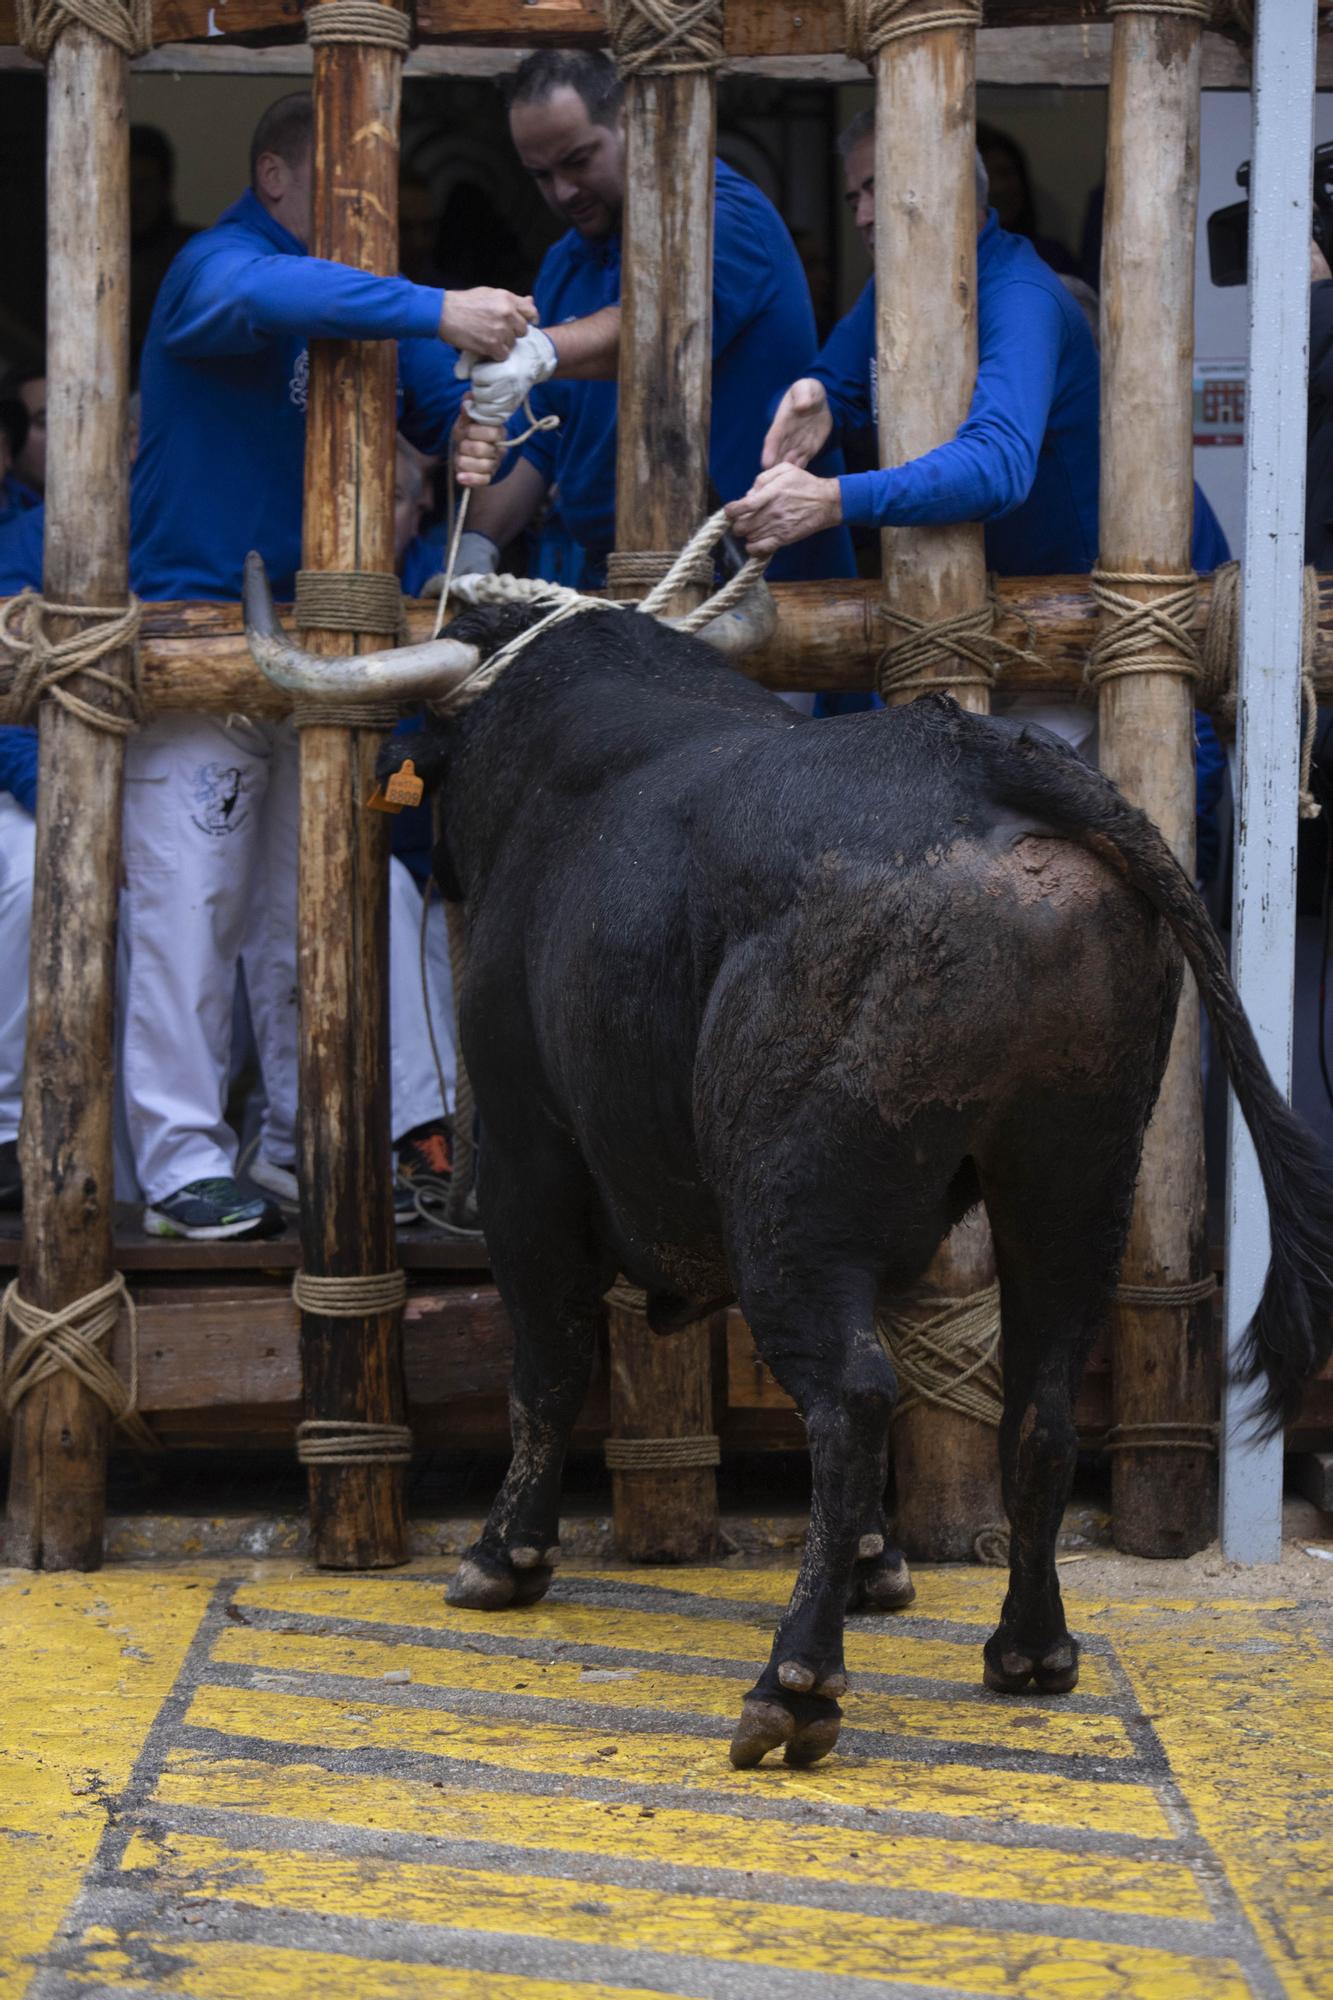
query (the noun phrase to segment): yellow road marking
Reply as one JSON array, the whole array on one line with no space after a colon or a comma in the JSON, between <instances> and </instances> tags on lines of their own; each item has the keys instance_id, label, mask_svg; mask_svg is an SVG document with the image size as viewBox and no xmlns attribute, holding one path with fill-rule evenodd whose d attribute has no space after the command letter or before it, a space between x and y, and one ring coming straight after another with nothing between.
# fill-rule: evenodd
<instances>
[{"instance_id":1,"label":"yellow road marking","mask_svg":"<svg viewBox=\"0 0 1333 2000\"><path fill-rule=\"evenodd\" d=\"M1088 1781L943 1763L929 1766L904 1760L839 1758L802 1774L775 1762L744 1774L731 1771L722 1739L633 1732L615 1737L575 1727L455 1715L450 1712L207 1685L197 1691L186 1718L190 1724L232 1734L337 1749L371 1748L471 1760L527 1773L612 1779L625 1783L703 1788L741 1798L774 1795L874 1808L986 1817L1000 1821L1169 1838L1173 1831L1150 1787L1133 1783Z\"/></svg>"},{"instance_id":2,"label":"yellow road marking","mask_svg":"<svg viewBox=\"0 0 1333 2000\"><path fill-rule=\"evenodd\" d=\"M416 1685L591 1702L615 1708L692 1713L734 1719L750 1680L638 1670L630 1681L587 1680L580 1665L450 1651L404 1643L232 1627L221 1635L213 1655L217 1660L276 1671L379 1677L390 1671L408 1671ZM853 1690L845 1703L848 1723L861 1728L949 1741L1103 1759L1131 1757L1136 1750L1120 1720L996 1697L978 1704Z\"/></svg>"},{"instance_id":3,"label":"yellow road marking","mask_svg":"<svg viewBox=\"0 0 1333 2000\"><path fill-rule=\"evenodd\" d=\"M1206 1839L1217 1854L1269 1953L1281 1968L1289 1994L1303 2000L1326 2000L1333 1991L1333 1660L1314 1632L1255 1615L1252 1606L1234 1613L1196 1605L1164 1625L1129 1605L1118 1610L1116 1648L1146 1707Z\"/></svg>"},{"instance_id":4,"label":"yellow road marking","mask_svg":"<svg viewBox=\"0 0 1333 2000\"><path fill-rule=\"evenodd\" d=\"M1211 1919L1209 1905L1187 1867L1161 1859L1059 1854L954 1838L934 1838L668 1808L645 1809L636 1803L470 1790L451 1780L441 1785L356 1774L331 1777L313 1764L278 1767L257 1760L208 1758L180 1750L173 1755L155 1793L161 1804L324 1822L447 1840L469 1840L696 1868L734 1868L781 1877L983 1898L1007 1898L1165 1918Z\"/></svg>"},{"instance_id":5,"label":"yellow road marking","mask_svg":"<svg viewBox=\"0 0 1333 2000\"><path fill-rule=\"evenodd\" d=\"M208 1599L208 1591L178 1577L38 1575L0 1570L0 1687L3 1691L4 1753L0 1761L0 1993L18 1992L31 1978L30 1958L47 1947L61 1916L72 1901L107 1823L105 1801L124 1785L156 1712L177 1674Z\"/></svg>"},{"instance_id":6,"label":"yellow road marking","mask_svg":"<svg viewBox=\"0 0 1333 2000\"><path fill-rule=\"evenodd\" d=\"M925 1985L956 1985L1022 2000L1067 2000L1101 1990L1124 2000L1245 2000L1249 1989L1233 1961L1019 1931L984 1933L964 1928L727 1897L686 1896L586 1881L381 1861L378 1857L240 1847L224 1841L172 1831L157 1839L135 1834L125 1851L125 1869L150 1869L156 1889L181 1896L193 1907L217 1897L249 1907L317 1912L328 1917L437 1925L585 1944L701 1956L718 1964L767 1965L823 1976L914 1979Z\"/></svg>"},{"instance_id":7,"label":"yellow road marking","mask_svg":"<svg viewBox=\"0 0 1333 2000\"><path fill-rule=\"evenodd\" d=\"M184 1941L149 1928L134 1927L124 1934L95 1926L84 1935L87 1955L74 1981L106 1988L140 1983L143 1954L151 1950L173 1992L200 1996L200 2000L293 2000L293 1996L318 1995L320 2000L454 2000L644 2000L643 1990L593 1983L573 1983L479 1971L432 1966L230 1942Z\"/></svg>"},{"instance_id":8,"label":"yellow road marking","mask_svg":"<svg viewBox=\"0 0 1333 2000\"><path fill-rule=\"evenodd\" d=\"M621 1650L668 1653L678 1657L752 1661L756 1674L767 1658L776 1619L738 1620L660 1612L594 1608L548 1601L526 1609L496 1614L458 1610L445 1605L442 1586L406 1579L319 1577L288 1583L246 1585L236 1593L237 1606L414 1626L465 1635L478 1634L497 1642L582 1644ZM897 1630L888 1618L881 1633L848 1633L845 1660L850 1672L874 1672L980 1683L981 1645L917 1637ZM1111 1688L1100 1661L1088 1658L1080 1683L1082 1692L1104 1694Z\"/></svg>"}]
</instances>

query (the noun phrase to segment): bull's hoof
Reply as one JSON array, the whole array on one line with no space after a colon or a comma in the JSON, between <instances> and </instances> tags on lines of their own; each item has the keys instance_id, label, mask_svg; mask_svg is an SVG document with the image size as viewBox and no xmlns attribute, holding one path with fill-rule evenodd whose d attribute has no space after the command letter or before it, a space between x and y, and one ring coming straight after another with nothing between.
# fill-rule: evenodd
<instances>
[{"instance_id":1,"label":"bull's hoof","mask_svg":"<svg viewBox=\"0 0 1333 2000\"><path fill-rule=\"evenodd\" d=\"M830 1697L782 1691L756 1693L746 1698L730 1747L730 1761L735 1769L755 1768L769 1751L782 1746L786 1763L795 1767L810 1766L829 1754L837 1742L842 1715L837 1702Z\"/></svg>"},{"instance_id":2,"label":"bull's hoof","mask_svg":"<svg viewBox=\"0 0 1333 2000\"><path fill-rule=\"evenodd\" d=\"M1030 1688L1039 1693L1051 1694L1071 1692L1078 1682L1078 1644L1072 1637L1064 1636L1038 1658L993 1639L984 1648L983 1681L989 1690L1004 1694L1018 1694Z\"/></svg>"},{"instance_id":3,"label":"bull's hoof","mask_svg":"<svg viewBox=\"0 0 1333 2000\"><path fill-rule=\"evenodd\" d=\"M884 1545L881 1536L865 1536L855 1565L847 1597L847 1612L884 1613L903 1609L914 1601L916 1593L908 1565L900 1551Z\"/></svg>"},{"instance_id":4,"label":"bull's hoof","mask_svg":"<svg viewBox=\"0 0 1333 2000\"><path fill-rule=\"evenodd\" d=\"M554 1571L554 1560L559 1551L554 1547L542 1552L525 1545L516 1548L508 1561L498 1560L474 1550L464 1555L446 1593L446 1600L452 1607L488 1611L525 1607L538 1601L547 1593Z\"/></svg>"}]
</instances>

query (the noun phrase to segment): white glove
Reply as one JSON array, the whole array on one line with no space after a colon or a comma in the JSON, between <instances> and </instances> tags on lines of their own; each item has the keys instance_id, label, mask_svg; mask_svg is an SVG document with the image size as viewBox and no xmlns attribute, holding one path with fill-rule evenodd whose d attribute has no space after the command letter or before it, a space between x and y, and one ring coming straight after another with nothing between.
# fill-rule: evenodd
<instances>
[{"instance_id":1,"label":"white glove","mask_svg":"<svg viewBox=\"0 0 1333 2000\"><path fill-rule=\"evenodd\" d=\"M545 332L535 327L527 330L517 339L508 357L502 361L489 361L469 353L461 354L455 366L455 377L471 380L470 404L473 414L483 423L504 423L520 406L533 387L553 375L559 362L553 344Z\"/></svg>"}]
</instances>

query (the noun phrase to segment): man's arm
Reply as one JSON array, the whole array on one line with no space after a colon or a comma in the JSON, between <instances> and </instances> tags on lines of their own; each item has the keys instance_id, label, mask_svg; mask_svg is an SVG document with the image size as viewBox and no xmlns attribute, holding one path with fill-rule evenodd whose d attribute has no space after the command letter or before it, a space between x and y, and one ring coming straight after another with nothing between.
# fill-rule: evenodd
<instances>
[{"instance_id":1,"label":"man's arm","mask_svg":"<svg viewBox=\"0 0 1333 2000\"><path fill-rule=\"evenodd\" d=\"M605 307L586 317L543 329L555 349L558 363L556 374L561 379L597 380L614 379L618 368L621 308L618 304Z\"/></svg>"},{"instance_id":2,"label":"man's arm","mask_svg":"<svg viewBox=\"0 0 1333 2000\"><path fill-rule=\"evenodd\" d=\"M501 550L530 524L546 495L548 482L543 472L527 458L520 456L505 476L488 487L472 489L467 520L468 530L488 537Z\"/></svg>"}]
</instances>

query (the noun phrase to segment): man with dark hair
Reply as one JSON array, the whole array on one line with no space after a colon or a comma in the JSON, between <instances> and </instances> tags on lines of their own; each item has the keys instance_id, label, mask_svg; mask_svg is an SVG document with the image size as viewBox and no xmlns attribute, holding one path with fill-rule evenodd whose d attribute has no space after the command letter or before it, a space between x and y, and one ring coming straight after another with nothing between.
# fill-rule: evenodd
<instances>
[{"instance_id":1,"label":"man with dark hair","mask_svg":"<svg viewBox=\"0 0 1333 2000\"><path fill-rule=\"evenodd\" d=\"M175 258L157 300L142 360L142 435L132 483L131 582L141 598L236 600L247 550L262 553L279 596L291 596L299 559L310 338L397 340L401 427L413 443L432 454L446 451L465 388L455 375L458 346L501 359L533 316L532 301L488 288L448 293L310 257L312 146L311 100L304 94L281 99L265 113L255 136L251 188ZM282 1200L295 1201L296 1036L295 879L298 816L295 739L291 726L180 714L156 718L127 744L124 927L128 948L122 1053L128 1128L150 1232L208 1238L271 1232L281 1225L274 1207L236 1183L236 1141L223 1116L237 960L243 957L268 1106L252 1179Z\"/></svg>"},{"instance_id":2,"label":"man with dark hair","mask_svg":"<svg viewBox=\"0 0 1333 2000\"><path fill-rule=\"evenodd\" d=\"M616 371L620 327L621 221L625 197L625 131L621 86L613 64L603 54L543 50L520 64L507 93L509 124L518 157L568 231L547 253L533 289L541 324L521 337L507 362L473 369L472 405L481 423L506 418L524 392L532 392L534 413L559 415L560 429L530 437L498 483L473 497L463 558L473 568L494 568L501 548L532 520L549 488L558 484L561 519L585 552L584 581L598 583L615 537ZM715 166L713 293L713 385L709 467L712 483L724 500L743 493L758 469L763 435L787 370L808 368L818 347L808 287L792 238L774 208L754 185L719 160ZM778 562L775 576L851 575L850 543L837 529ZM821 467L831 474L841 468L835 453Z\"/></svg>"}]
</instances>

